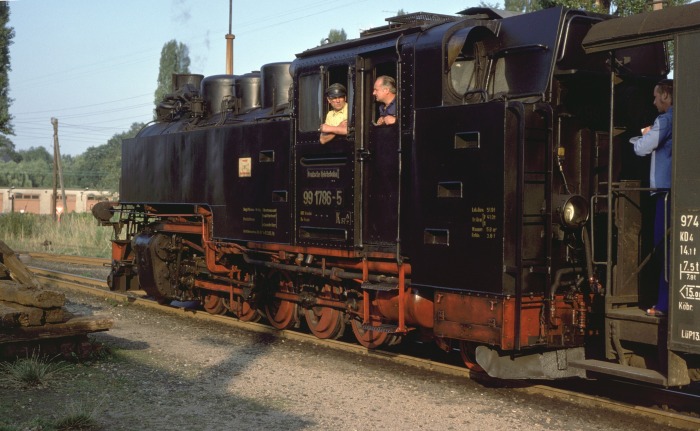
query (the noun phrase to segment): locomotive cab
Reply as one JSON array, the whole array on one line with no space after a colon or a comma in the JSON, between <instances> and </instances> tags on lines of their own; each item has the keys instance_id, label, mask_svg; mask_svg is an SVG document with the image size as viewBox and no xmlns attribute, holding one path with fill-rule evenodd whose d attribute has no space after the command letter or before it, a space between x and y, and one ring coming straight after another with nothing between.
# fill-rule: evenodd
<instances>
[{"instance_id":1,"label":"locomotive cab","mask_svg":"<svg viewBox=\"0 0 700 431\"><path fill-rule=\"evenodd\" d=\"M607 205L615 210L608 217L607 234L607 259L601 259L595 264L606 268L608 287L605 300L604 358L612 362L589 360L574 364L588 370L666 386L680 386L698 378L700 343L697 328L700 321L700 310L695 304L698 298L695 293L698 256L696 250L698 201L696 192L700 178L693 162L700 156L696 142L699 131L697 101L700 96L700 87L693 77L698 67L697 48L700 37L700 4L681 8L674 7L598 24L586 36L582 43L587 53L606 52L612 58L631 49L647 49L665 42L672 45L675 59L673 98L673 161L671 189L649 189L628 181L610 182L599 198L607 200ZM630 238L649 236L652 230L645 208L645 197L651 192L658 193L665 200L670 200L670 213L664 213L671 221L662 243L648 245ZM670 283L668 316L646 316L643 309L654 303L660 275ZM625 86L620 82L630 79L624 76L627 68L639 66L618 62L610 75L612 92L611 103L618 98L624 102L627 95ZM610 123L611 128L621 124L628 112L616 110ZM616 154L610 149L610 160L626 156L620 151ZM651 87L643 103L651 105ZM655 267L657 272L649 277L649 267Z\"/></svg>"}]
</instances>

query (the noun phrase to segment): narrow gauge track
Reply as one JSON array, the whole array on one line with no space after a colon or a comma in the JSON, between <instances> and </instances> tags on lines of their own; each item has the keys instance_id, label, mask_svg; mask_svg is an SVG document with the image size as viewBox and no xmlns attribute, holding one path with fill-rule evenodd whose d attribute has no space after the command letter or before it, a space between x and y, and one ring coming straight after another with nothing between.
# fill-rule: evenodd
<instances>
[{"instance_id":1,"label":"narrow gauge track","mask_svg":"<svg viewBox=\"0 0 700 431\"><path fill-rule=\"evenodd\" d=\"M32 253L25 253L31 257L31 258L46 261L69 263L79 265L106 266L110 266L111 260L107 258L86 257L82 256L59 255L55 254L30 252Z\"/></svg>"},{"instance_id":2,"label":"narrow gauge track","mask_svg":"<svg viewBox=\"0 0 700 431\"><path fill-rule=\"evenodd\" d=\"M607 409L630 414L637 416L641 415L657 423L682 429L700 430L700 419L697 414L700 407L700 396L674 390L667 390L651 387L641 386L636 383L618 382L612 385L610 380L592 381L575 380L535 385L525 382L505 382L515 390L562 399L567 399L575 403L586 403ZM360 345L347 343L342 341L319 339L312 335L291 330L279 330L260 323L242 322L232 317L219 315L213 315L202 311L173 306L161 305L145 296L145 292L133 292L126 294L109 291L105 281L71 274L34 267L28 267L46 286L70 290L151 308L203 321L214 322L250 331L268 334L284 339L307 342L346 352L380 358L398 365L407 365L443 374L472 379L479 379L493 383L487 376L472 372L463 367L398 353L379 350L369 350ZM87 260L97 266L98 259ZM691 413L686 414L676 413L672 409ZM31 257L42 259L37 254ZM630 402L633 393L635 398ZM59 261L66 262L65 258Z\"/></svg>"}]
</instances>

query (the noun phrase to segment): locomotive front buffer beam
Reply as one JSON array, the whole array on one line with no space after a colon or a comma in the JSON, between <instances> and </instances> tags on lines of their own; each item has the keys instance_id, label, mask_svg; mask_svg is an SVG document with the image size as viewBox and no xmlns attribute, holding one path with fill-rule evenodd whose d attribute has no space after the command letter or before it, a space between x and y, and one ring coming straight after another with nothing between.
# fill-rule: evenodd
<instances>
[{"instance_id":1,"label":"locomotive front buffer beam","mask_svg":"<svg viewBox=\"0 0 700 431\"><path fill-rule=\"evenodd\" d=\"M539 296L525 297L518 308L516 298L463 292L439 291L435 293L435 312L434 333L439 338L462 340L460 347L482 369L492 377L507 379L554 379L572 377L585 377L585 371L571 366L570 362L586 359L583 345L588 309L581 294L572 299L558 294L551 301ZM520 327L517 331L515 323L520 320ZM555 314L553 319L549 318L551 311ZM520 347L516 349L516 341Z\"/></svg>"}]
</instances>

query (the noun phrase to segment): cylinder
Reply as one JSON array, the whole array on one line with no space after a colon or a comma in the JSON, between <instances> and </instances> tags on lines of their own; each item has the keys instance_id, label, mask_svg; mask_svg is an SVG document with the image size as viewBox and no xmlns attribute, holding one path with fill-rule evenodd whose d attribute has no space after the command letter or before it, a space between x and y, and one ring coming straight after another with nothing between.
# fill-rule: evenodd
<instances>
[{"instance_id":1,"label":"cylinder","mask_svg":"<svg viewBox=\"0 0 700 431\"><path fill-rule=\"evenodd\" d=\"M263 109L276 107L285 104L289 103L289 90L292 84L292 77L289 70L291 62L281 62L279 63L272 63L264 65L261 69L262 79L262 105Z\"/></svg>"},{"instance_id":2,"label":"cylinder","mask_svg":"<svg viewBox=\"0 0 700 431\"><path fill-rule=\"evenodd\" d=\"M205 102L205 110L208 115L214 115L224 111L226 106L225 102L236 97L235 85L236 79L236 75L216 75L205 77L201 83L201 94Z\"/></svg>"},{"instance_id":3,"label":"cylinder","mask_svg":"<svg viewBox=\"0 0 700 431\"><path fill-rule=\"evenodd\" d=\"M240 99L241 106L240 108L242 112L247 112L253 109L261 107L260 96L261 79L260 72L255 72L251 72L238 77L236 84L237 88L237 94Z\"/></svg>"},{"instance_id":4,"label":"cylinder","mask_svg":"<svg viewBox=\"0 0 700 431\"><path fill-rule=\"evenodd\" d=\"M434 324L434 307L433 300L422 296L418 289L411 288L404 297L405 315L406 323L411 325L418 326L425 328L432 328ZM388 320L397 321L399 316L399 297L397 292L385 292L379 291L373 303L381 315Z\"/></svg>"}]
</instances>

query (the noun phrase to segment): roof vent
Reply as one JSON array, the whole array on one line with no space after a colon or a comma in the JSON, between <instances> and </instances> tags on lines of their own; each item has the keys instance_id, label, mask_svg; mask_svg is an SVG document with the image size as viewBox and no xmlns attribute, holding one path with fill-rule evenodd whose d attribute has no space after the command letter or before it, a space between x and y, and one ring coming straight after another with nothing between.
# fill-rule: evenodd
<instances>
[{"instance_id":1,"label":"roof vent","mask_svg":"<svg viewBox=\"0 0 700 431\"><path fill-rule=\"evenodd\" d=\"M407 14L400 15L385 19L390 25L394 24L403 25L419 25L441 23L454 21L460 18L452 15L445 15L426 12L416 12Z\"/></svg>"},{"instance_id":2,"label":"roof vent","mask_svg":"<svg viewBox=\"0 0 700 431\"><path fill-rule=\"evenodd\" d=\"M389 23L387 25L373 28L361 32L360 36L363 37L384 33L400 29L407 28L417 27L425 25L432 25L459 20L464 18L458 16L450 15L445 15L426 12L415 12L384 19Z\"/></svg>"}]
</instances>

